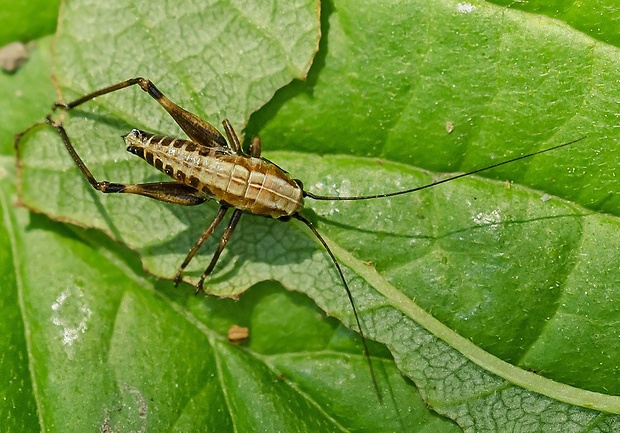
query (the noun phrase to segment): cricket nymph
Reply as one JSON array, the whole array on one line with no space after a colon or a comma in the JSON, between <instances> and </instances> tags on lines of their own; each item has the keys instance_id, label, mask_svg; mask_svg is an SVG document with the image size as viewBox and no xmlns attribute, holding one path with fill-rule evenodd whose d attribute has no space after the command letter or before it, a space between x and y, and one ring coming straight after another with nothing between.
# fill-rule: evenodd
<instances>
[{"instance_id":1,"label":"cricket nymph","mask_svg":"<svg viewBox=\"0 0 620 433\"><path fill-rule=\"evenodd\" d=\"M499 162L474 170L444 178L431 183L398 191L352 196L326 196L304 191L302 184L275 164L261 156L261 143L258 137L253 137L246 154L237 135L227 119L222 122L227 139L211 124L171 101L149 80L142 77L135 77L92 92L68 103L57 102L52 109L70 110L95 98L136 85L159 103L187 135L189 140L151 134L135 129L124 137L128 150L172 178L175 182L119 183L97 180L77 153L63 125L48 115L45 121L36 123L15 137L15 146L18 156L21 137L36 127L46 124L56 129L66 149L87 182L96 190L106 194L117 193L140 195L167 203L188 206L198 205L210 199L218 200L220 207L214 218L191 248L174 277L175 286L181 281L183 272L202 246L215 232L229 210L233 212L208 265L195 285L197 291L202 290L206 278L212 273L221 254L231 237L242 215L246 213L284 220L295 219L304 224L314 235L327 252L341 280L350 304L378 399L381 400L381 394L375 375L358 312L343 270L329 245L310 220L302 214L305 197L315 200L359 201L392 197L415 192L573 144L585 137Z\"/></svg>"},{"instance_id":2,"label":"cricket nymph","mask_svg":"<svg viewBox=\"0 0 620 433\"><path fill-rule=\"evenodd\" d=\"M134 128L130 133L124 136L128 151L140 157L148 163L177 181L193 188L218 201L229 205L234 208L257 215L279 218L290 217L303 209L303 191L300 183L275 164L263 158L235 154L227 147L201 145L189 140L151 134Z\"/></svg>"}]
</instances>

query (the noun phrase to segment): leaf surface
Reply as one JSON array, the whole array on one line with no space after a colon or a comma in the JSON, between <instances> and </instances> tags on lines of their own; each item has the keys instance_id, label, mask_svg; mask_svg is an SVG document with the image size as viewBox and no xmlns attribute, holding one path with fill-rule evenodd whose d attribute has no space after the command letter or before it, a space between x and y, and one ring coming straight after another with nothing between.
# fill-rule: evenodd
<instances>
[{"instance_id":1,"label":"leaf surface","mask_svg":"<svg viewBox=\"0 0 620 433\"><path fill-rule=\"evenodd\" d=\"M307 191L345 195L391 191L430 182L439 175L425 171L465 171L587 134L589 138L578 145L489 173L499 181L473 177L409 196L371 202L309 204L306 213L326 236L344 267L368 335L388 345L401 371L413 379L430 406L453 419L466 431L613 431L619 418L598 411L620 413L615 377L618 373L617 324L618 274L618 205L613 168L619 155L613 144L613 99L619 83L608 73L618 66L617 48L589 39L559 21L485 4L440 3L358 3L345 1L324 7L322 45L307 82L288 85L252 119L248 130L261 130L265 155L304 181ZM95 14L74 1L66 7L65 23L55 51L65 100L136 74L148 76L174 101L211 121L229 116L237 128L287 77L302 76L315 45L283 38L292 45L306 47L300 61L286 61L273 50L251 49L273 67L247 56L230 56L231 37L208 26L201 43L170 50L174 36L162 37L168 11L156 11L145 21L138 5L130 23L99 12L119 28L101 27L116 38L98 38L71 26L81 14ZM215 207L176 208L137 197L100 196L84 182L53 131L42 129L25 141L20 154L22 199L31 207L59 219L100 229L138 252L147 270L168 279L215 213ZM325 374L299 374L299 368L233 351L198 325L209 315L175 295L163 299L122 289L122 300L101 302L121 313L109 335L121 354L113 359L166 359L162 344L134 349L134 334L124 341L123 330L148 328L158 342L157 330L181 327L170 310L184 316L187 308L200 319L181 319L188 341L208 340L210 350L196 367L204 378L216 370L223 389L263 389L264 367L294 379L296 396L311 394L311 405L299 410L308 414L308 430L322 425L324 412L344 394ZM264 280L277 280L287 288L307 293L322 309L351 325L351 310L331 262L302 225L244 217L208 286L212 293L233 296ZM124 153L118 136L133 127L174 134L178 130L138 88L105 97L67 117L66 126L80 153L98 179L141 183L165 178ZM118 392L135 400L149 388L144 378L114 367ZM251 14L224 7L218 21L238 34L245 23L262 30L261 41L270 39ZM248 401L223 397L233 425L243 426L252 412ZM376 399L357 347L358 376L365 375L363 400L372 407ZM209 243L193 263L189 276L199 275L215 245ZM192 46L214 69L190 74L199 64L185 55ZM258 413L285 428L290 420L264 406ZM362 429L331 414L329 425L335 429ZM157 325L136 313L145 310L164 319ZM389 394L390 407L401 407L399 391ZM268 406L286 398L288 391L278 391ZM128 40L139 41L143 51L136 54ZM276 325L266 335L278 345ZM100 271L109 269L98 259L90 264ZM309 31L293 26L300 41ZM102 59L95 54L111 49L113 56ZM256 35L235 44L246 48ZM590 68L575 64L574 58L584 59ZM199 391L217 399L218 390ZM166 56L148 56L161 47ZM255 75L240 75L252 65Z\"/></svg>"}]
</instances>

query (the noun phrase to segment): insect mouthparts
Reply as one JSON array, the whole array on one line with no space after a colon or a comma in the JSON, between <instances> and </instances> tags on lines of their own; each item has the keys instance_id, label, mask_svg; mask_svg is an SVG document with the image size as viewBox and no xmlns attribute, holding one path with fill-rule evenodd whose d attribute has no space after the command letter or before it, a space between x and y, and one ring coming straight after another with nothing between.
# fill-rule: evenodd
<instances>
[{"instance_id":1,"label":"insect mouthparts","mask_svg":"<svg viewBox=\"0 0 620 433\"><path fill-rule=\"evenodd\" d=\"M128 146L137 145L135 144L141 143L143 138L145 134L145 132L137 129L132 129L132 131L124 135L122 135L122 137Z\"/></svg>"},{"instance_id":2,"label":"insect mouthparts","mask_svg":"<svg viewBox=\"0 0 620 433\"><path fill-rule=\"evenodd\" d=\"M134 128L128 133L120 136L123 138L125 138L131 135L136 138L138 138L145 133L142 131Z\"/></svg>"}]
</instances>

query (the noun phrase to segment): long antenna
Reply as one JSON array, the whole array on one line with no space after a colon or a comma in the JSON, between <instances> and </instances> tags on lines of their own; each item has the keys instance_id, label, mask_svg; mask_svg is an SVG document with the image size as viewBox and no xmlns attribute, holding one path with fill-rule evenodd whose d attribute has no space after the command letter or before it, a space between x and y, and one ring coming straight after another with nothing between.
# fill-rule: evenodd
<instances>
[{"instance_id":1,"label":"long antenna","mask_svg":"<svg viewBox=\"0 0 620 433\"><path fill-rule=\"evenodd\" d=\"M352 294L341 268L333 253L324 239L309 220L300 214L298 213L293 216L302 222L310 229L326 250L337 270L344 286L352 308L357 326L359 331L363 347L364 354L367 360L370 371L373 384L377 395L380 402L382 402L382 395L380 391L371 359L369 353L364 333L362 329L361 324Z\"/></svg>"},{"instance_id":2,"label":"long antenna","mask_svg":"<svg viewBox=\"0 0 620 433\"><path fill-rule=\"evenodd\" d=\"M541 150L507 160L493 164L489 166L460 174L425 185L404 190L388 193L369 195L337 197L339 196L326 196L314 194L306 191L303 192L304 196L317 200L344 201L365 200L391 197L410 193L418 191L461 178L465 177L524 159L564 147L578 142L584 140L588 136L584 136L575 140ZM382 395L378 385L374 368L369 353L365 337L352 294L340 265L327 243L311 222L299 213L295 213L294 217L305 224L312 232L326 250L337 270L347 294L361 338L364 354L367 360L373 384L377 395L380 402L382 402Z\"/></svg>"},{"instance_id":3,"label":"long antenna","mask_svg":"<svg viewBox=\"0 0 620 433\"><path fill-rule=\"evenodd\" d=\"M329 196L319 195L304 191L304 196L317 200L345 201L360 200L365 200L391 197L410 193L418 191L451 181L485 171L514 162L564 147L578 142L584 140L588 136L584 136L575 140L534 152L507 160L493 164L489 166L453 176L448 178L439 180L426 185L417 187L395 192L371 195L351 196L340 197L336 196Z\"/></svg>"}]
</instances>

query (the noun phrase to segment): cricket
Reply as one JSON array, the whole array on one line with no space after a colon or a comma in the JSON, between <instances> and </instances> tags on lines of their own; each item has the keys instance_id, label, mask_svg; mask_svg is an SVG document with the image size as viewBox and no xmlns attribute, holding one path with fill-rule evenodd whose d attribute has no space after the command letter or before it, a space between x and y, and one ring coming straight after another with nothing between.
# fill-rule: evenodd
<instances>
[{"instance_id":1,"label":"cricket","mask_svg":"<svg viewBox=\"0 0 620 433\"><path fill-rule=\"evenodd\" d=\"M202 291L206 279L211 274L244 213L286 221L295 219L307 226L330 257L348 298L377 396L381 401L381 395L354 299L340 264L326 241L311 221L303 215L304 200L358 201L386 198L415 192L574 144L585 137L506 160L481 168L442 179L429 184L398 191L356 196L325 196L306 191L302 183L277 165L261 156L261 140L257 137L252 138L246 152L229 120L222 121L226 138L211 124L171 101L148 79L137 77L95 91L68 103L58 102L53 105L53 110L70 110L98 97L137 85L160 104L187 135L189 139L174 138L134 129L123 137L128 151L172 178L172 182L160 182L129 184L97 180L77 153L63 125L48 115L45 121L37 123L15 136L15 147L17 151L22 137L36 127L46 125L53 127L61 138L70 156L90 185L102 193L121 193L145 196L162 202L187 206L199 205L209 200L216 200L220 206L215 217L192 247L179 267L174 280L175 287L180 283L184 271L201 247L212 235L231 209L232 214L212 257L195 286L196 292Z\"/></svg>"}]
</instances>

